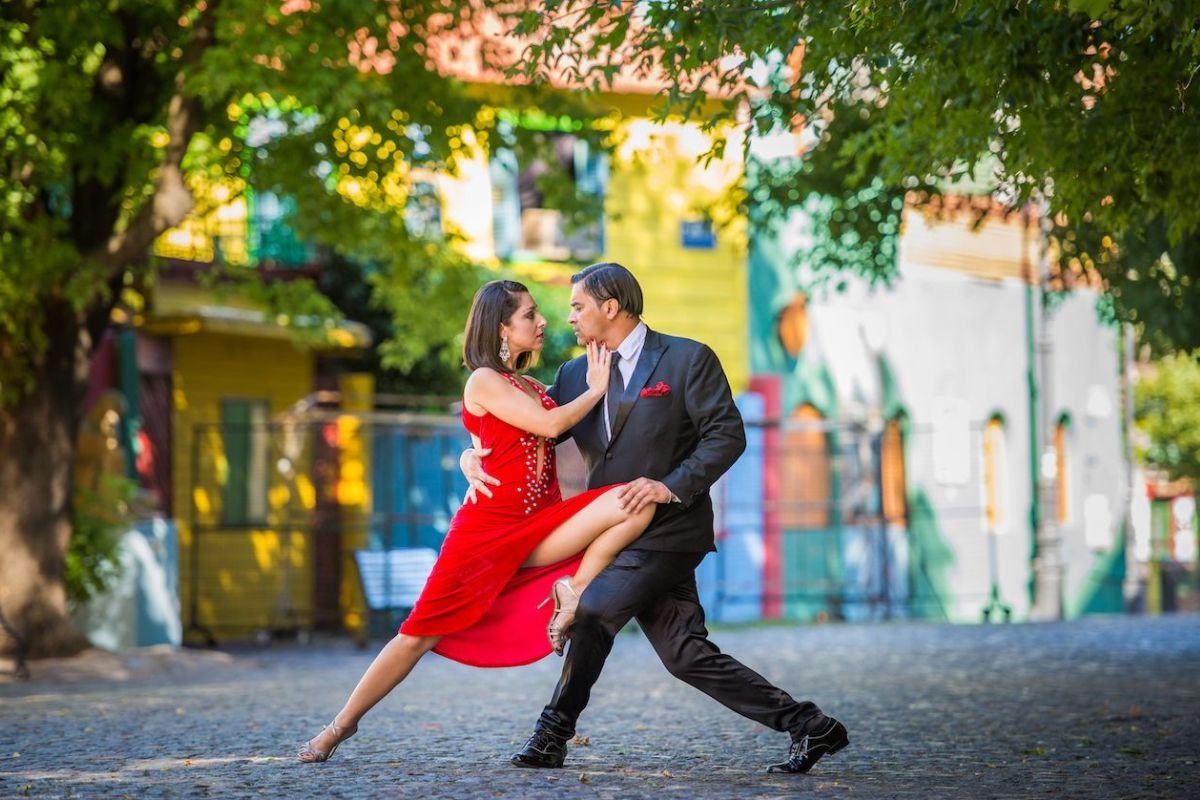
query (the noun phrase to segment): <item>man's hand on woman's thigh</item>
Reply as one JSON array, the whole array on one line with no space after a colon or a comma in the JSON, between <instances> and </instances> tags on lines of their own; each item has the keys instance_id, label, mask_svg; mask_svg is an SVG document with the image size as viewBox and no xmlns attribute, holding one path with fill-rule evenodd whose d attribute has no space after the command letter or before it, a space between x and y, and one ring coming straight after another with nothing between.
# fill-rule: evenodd
<instances>
[{"instance_id":1,"label":"man's hand on woman's thigh","mask_svg":"<svg viewBox=\"0 0 1200 800\"><path fill-rule=\"evenodd\" d=\"M635 515L641 511L647 504L652 503L664 504L672 501L674 495L662 482L645 477L641 477L630 482L619 489L617 495L619 507L628 514Z\"/></svg>"}]
</instances>

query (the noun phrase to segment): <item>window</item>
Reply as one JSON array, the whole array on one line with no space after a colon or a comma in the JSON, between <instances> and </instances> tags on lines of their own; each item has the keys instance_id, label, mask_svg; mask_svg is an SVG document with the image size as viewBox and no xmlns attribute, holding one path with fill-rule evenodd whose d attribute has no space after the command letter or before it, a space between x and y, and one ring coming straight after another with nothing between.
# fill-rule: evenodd
<instances>
[{"instance_id":1,"label":"window","mask_svg":"<svg viewBox=\"0 0 1200 800\"><path fill-rule=\"evenodd\" d=\"M273 193L248 190L228 200L221 200L232 192L228 186L218 185L204 201L216 207L207 213L192 212L175 227L163 233L154 243L153 253L161 257L201 263L220 263L239 266L304 267L313 264L319 257L318 249L313 243L300 240L290 224L298 212L296 201Z\"/></svg>"},{"instance_id":2,"label":"window","mask_svg":"<svg viewBox=\"0 0 1200 800\"><path fill-rule=\"evenodd\" d=\"M1057 523L1064 524L1070 521L1070 504L1071 498L1069 488L1071 466L1068 451L1068 437L1070 421L1066 415L1061 415L1056 423L1054 431L1055 480L1055 510Z\"/></svg>"},{"instance_id":3,"label":"window","mask_svg":"<svg viewBox=\"0 0 1200 800\"><path fill-rule=\"evenodd\" d=\"M227 468L222 491L222 520L225 525L242 525L265 524L267 515L268 453L268 405L266 400L224 399L221 404L221 430Z\"/></svg>"},{"instance_id":4,"label":"window","mask_svg":"<svg viewBox=\"0 0 1200 800\"><path fill-rule=\"evenodd\" d=\"M441 202L434 184L428 180L418 180L413 183L406 203L405 216L405 224L410 236L428 239L440 239L444 233L441 216Z\"/></svg>"},{"instance_id":5,"label":"window","mask_svg":"<svg viewBox=\"0 0 1200 800\"><path fill-rule=\"evenodd\" d=\"M551 132L543 134L541 155L519 162L513 150L501 148L493 152L491 167L493 194L495 251L498 257L508 259L533 258L549 260L592 260L603 251L603 222L602 203L607 176L607 160L592 151L587 142L569 133ZM558 199L550 198L554 186L546 182L561 174L570 185ZM575 216L563 212L566 205L580 206Z\"/></svg>"},{"instance_id":6,"label":"window","mask_svg":"<svg viewBox=\"0 0 1200 800\"><path fill-rule=\"evenodd\" d=\"M250 257L254 263L265 263L275 266L301 266L313 263L317 257L316 249L312 243L301 241L288 223L298 214L297 204L292 198L268 192L252 194Z\"/></svg>"},{"instance_id":7,"label":"window","mask_svg":"<svg viewBox=\"0 0 1200 800\"><path fill-rule=\"evenodd\" d=\"M831 500L831 471L828 438L823 416L812 404L803 404L795 410L790 421L785 425L782 436L781 470L783 478L780 493L779 522L784 529L821 529L829 524Z\"/></svg>"},{"instance_id":8,"label":"window","mask_svg":"<svg viewBox=\"0 0 1200 800\"><path fill-rule=\"evenodd\" d=\"M984 429L983 444L983 458L985 517L987 529L992 532L996 532L1006 525L1008 516L1007 451L1003 418L997 415L989 419Z\"/></svg>"},{"instance_id":9,"label":"window","mask_svg":"<svg viewBox=\"0 0 1200 800\"><path fill-rule=\"evenodd\" d=\"M884 519L889 523L902 526L907 524L906 479L904 451L903 418L895 417L888 422L883 433L880 458L882 508Z\"/></svg>"},{"instance_id":10,"label":"window","mask_svg":"<svg viewBox=\"0 0 1200 800\"><path fill-rule=\"evenodd\" d=\"M788 356L792 358L797 358L802 350L808 337L808 328L807 299L803 293L796 293L789 305L780 312L777 323L777 332L781 343Z\"/></svg>"}]
</instances>

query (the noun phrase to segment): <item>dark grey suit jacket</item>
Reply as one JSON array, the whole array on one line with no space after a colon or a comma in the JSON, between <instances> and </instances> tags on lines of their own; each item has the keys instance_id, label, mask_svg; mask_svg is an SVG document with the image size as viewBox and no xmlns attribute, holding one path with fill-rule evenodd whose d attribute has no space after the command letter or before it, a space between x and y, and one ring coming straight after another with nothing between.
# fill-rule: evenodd
<instances>
[{"instance_id":1,"label":"dark grey suit jacket","mask_svg":"<svg viewBox=\"0 0 1200 800\"><path fill-rule=\"evenodd\" d=\"M734 404L729 383L714 352L701 342L648 330L644 346L619 407L612 441L608 442L604 420L605 404L602 400L571 431L588 469L588 485L592 488L646 477L663 482L682 502L660 505L650 526L631 547L646 550L685 552L715 551L710 487L736 460L747 447L742 417ZM581 356L561 366L549 394L559 404L573 400L586 390L586 356Z\"/></svg>"}]
</instances>

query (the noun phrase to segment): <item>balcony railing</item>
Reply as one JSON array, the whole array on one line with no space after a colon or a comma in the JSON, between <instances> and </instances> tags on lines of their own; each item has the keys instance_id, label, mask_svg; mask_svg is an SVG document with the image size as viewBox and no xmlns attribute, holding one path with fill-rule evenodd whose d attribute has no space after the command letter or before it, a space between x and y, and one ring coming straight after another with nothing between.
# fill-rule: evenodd
<instances>
[{"instance_id":1,"label":"balcony railing","mask_svg":"<svg viewBox=\"0 0 1200 800\"><path fill-rule=\"evenodd\" d=\"M294 201L267 193L248 194L206 213L190 216L178 226L166 232L156 241L153 253L162 258L188 262L283 268L301 268L313 265L320 257L319 247L309 242L302 241L287 223L296 211Z\"/></svg>"}]
</instances>

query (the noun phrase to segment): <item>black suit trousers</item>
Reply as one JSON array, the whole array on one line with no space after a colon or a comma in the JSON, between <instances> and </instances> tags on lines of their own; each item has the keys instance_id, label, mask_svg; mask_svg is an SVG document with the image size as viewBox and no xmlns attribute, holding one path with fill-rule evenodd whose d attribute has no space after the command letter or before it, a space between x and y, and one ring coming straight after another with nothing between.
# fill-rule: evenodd
<instances>
[{"instance_id":1,"label":"black suit trousers","mask_svg":"<svg viewBox=\"0 0 1200 800\"><path fill-rule=\"evenodd\" d=\"M537 726L564 740L574 736L577 719L586 706L618 632L634 616L668 671L737 713L779 731L803 731L821 712L811 701L800 702L727 654L722 653L708 638L703 609L699 601L694 572L706 554L633 550L625 550L590 584L581 599L561 677L553 696L541 715Z\"/></svg>"}]
</instances>

